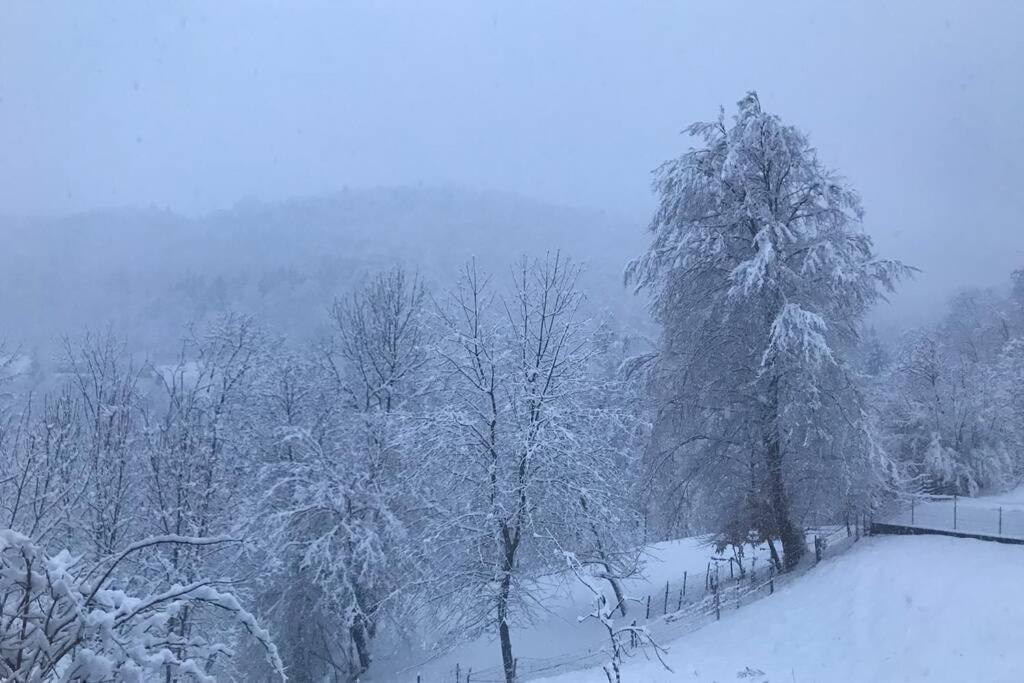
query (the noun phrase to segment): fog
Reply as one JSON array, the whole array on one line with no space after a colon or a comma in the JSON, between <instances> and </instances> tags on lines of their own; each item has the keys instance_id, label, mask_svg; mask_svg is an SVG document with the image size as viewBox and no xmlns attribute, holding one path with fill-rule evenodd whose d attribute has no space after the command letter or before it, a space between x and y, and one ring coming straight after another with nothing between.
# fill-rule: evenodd
<instances>
[{"instance_id":1,"label":"fog","mask_svg":"<svg viewBox=\"0 0 1024 683\"><path fill-rule=\"evenodd\" d=\"M308 683L629 683L666 681L1023 681L1024 540L1024 4L1018 0L695 2L676 0L437 1L0 0L0 682L273 681Z\"/></svg>"},{"instance_id":2,"label":"fog","mask_svg":"<svg viewBox=\"0 0 1024 683\"><path fill-rule=\"evenodd\" d=\"M95 5L69 2L4 4L0 19L0 215L57 216L103 208L154 207L197 218L251 199L268 202L362 188L400 186L484 189L608 213L634 246L653 208L649 171L690 144L679 132L690 121L710 119L750 89L757 89L766 107L809 132L827 164L840 169L863 195L868 229L882 254L903 259L923 272L896 297L896 308L875 313L881 323L921 319L960 286L1002 285L1024 259L1023 194L1024 132L1021 128L1024 7L1015 2L799 3L742 8L731 4L577 2L504 4L468 2L422 3L131 3Z\"/></svg>"}]
</instances>

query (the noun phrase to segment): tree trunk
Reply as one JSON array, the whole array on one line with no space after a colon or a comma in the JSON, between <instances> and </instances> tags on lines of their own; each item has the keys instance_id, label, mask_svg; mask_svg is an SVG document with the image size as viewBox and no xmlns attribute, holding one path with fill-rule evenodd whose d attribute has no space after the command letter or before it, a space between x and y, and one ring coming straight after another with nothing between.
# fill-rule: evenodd
<instances>
[{"instance_id":1,"label":"tree trunk","mask_svg":"<svg viewBox=\"0 0 1024 683\"><path fill-rule=\"evenodd\" d=\"M781 572L782 570L782 564L773 540L770 536L767 538L767 542L770 552L771 561L776 571Z\"/></svg>"},{"instance_id":2,"label":"tree trunk","mask_svg":"<svg viewBox=\"0 0 1024 683\"><path fill-rule=\"evenodd\" d=\"M366 620L361 614L356 616L350 628L350 636L356 651L358 662L358 669L356 677L364 673L369 669L371 662L371 648L372 628L367 628Z\"/></svg>"},{"instance_id":3,"label":"tree trunk","mask_svg":"<svg viewBox=\"0 0 1024 683\"><path fill-rule=\"evenodd\" d=\"M627 614L627 608L622 589L618 577L613 575L612 568L603 547L600 534L596 525L591 521L590 526L595 542L596 555L604 569L603 578L609 582L611 586L615 596L619 610L624 618ZM585 496L581 496L580 499L581 508L585 514L589 514ZM645 532L645 544L646 542L646 530Z\"/></svg>"},{"instance_id":4,"label":"tree trunk","mask_svg":"<svg viewBox=\"0 0 1024 683\"><path fill-rule=\"evenodd\" d=\"M790 570L798 564L806 550L802 531L795 526L790 518L789 502L785 488L783 466L783 455L777 422L779 413L778 404L778 379L773 379L769 390L770 402L766 413L765 428L765 440L767 479L767 492L773 520L774 531L782 543L784 570Z\"/></svg>"},{"instance_id":5,"label":"tree trunk","mask_svg":"<svg viewBox=\"0 0 1024 683\"><path fill-rule=\"evenodd\" d=\"M507 571L501 581L498 598L498 626L503 665L506 683L514 683L515 677L515 664L512 652L512 648L508 623L508 607L511 579L511 574Z\"/></svg>"},{"instance_id":6,"label":"tree trunk","mask_svg":"<svg viewBox=\"0 0 1024 683\"><path fill-rule=\"evenodd\" d=\"M788 570L796 566L805 553L805 546L802 532L791 522L789 511L789 504L785 489L782 468L782 455L778 439L770 439L768 445L767 459L768 463L768 483L770 502L774 519L775 530L782 544L784 569Z\"/></svg>"},{"instance_id":7,"label":"tree trunk","mask_svg":"<svg viewBox=\"0 0 1024 683\"><path fill-rule=\"evenodd\" d=\"M621 614L624 618L627 614L627 608L625 599L620 582L616 577L610 576L606 576L606 579L611 586Z\"/></svg>"}]
</instances>

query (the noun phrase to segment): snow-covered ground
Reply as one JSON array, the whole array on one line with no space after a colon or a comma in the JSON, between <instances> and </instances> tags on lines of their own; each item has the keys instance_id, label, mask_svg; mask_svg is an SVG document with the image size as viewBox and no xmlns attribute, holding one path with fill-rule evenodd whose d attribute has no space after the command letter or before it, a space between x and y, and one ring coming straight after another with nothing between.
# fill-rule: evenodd
<instances>
[{"instance_id":1,"label":"snow-covered ground","mask_svg":"<svg viewBox=\"0 0 1024 683\"><path fill-rule=\"evenodd\" d=\"M593 596L583 585L573 579L564 583L552 583L544 589L547 613L539 614L535 624L525 628L513 628L512 641L521 671L529 671L556 664L563 665L566 659L579 658L583 663L599 654L607 636L602 626L593 620L578 621L579 617L593 610ZM651 545L645 560L644 577L623 582L626 596L645 602L647 595L652 595L652 612L660 616L663 612L666 581L670 584L670 613L677 605L685 571L687 575L686 601L702 598L708 561L714 550L698 538L690 538ZM406 645L394 652L381 654L365 681L415 681L418 672L423 683L454 680L456 664L463 674L470 669L477 672L472 679L481 681L492 678L486 672L498 670L501 664L499 645L494 638L484 637L437 656L432 655L428 647L409 650ZM630 604L627 622L635 618L642 624L646 605L638 602ZM768 566L767 554L761 553L753 563L760 570Z\"/></svg>"},{"instance_id":2,"label":"snow-covered ground","mask_svg":"<svg viewBox=\"0 0 1024 683\"><path fill-rule=\"evenodd\" d=\"M1024 546L936 536L868 538L839 556L829 559L772 596L725 615L722 619L671 643L667 660L675 673L666 672L655 662L633 659L625 666L623 682L728 681L813 683L928 681L1007 683L1024 681L1024 648L1020 645L1024 626ZM596 683L606 680L598 668L546 679L547 683Z\"/></svg>"},{"instance_id":3,"label":"snow-covered ground","mask_svg":"<svg viewBox=\"0 0 1024 683\"><path fill-rule=\"evenodd\" d=\"M891 523L925 528L995 536L1007 536L1015 538L1024 538L1024 486L1009 492L972 498L959 497L955 500L950 496L937 496L917 501L912 505L904 504L900 508L877 520Z\"/></svg>"},{"instance_id":4,"label":"snow-covered ground","mask_svg":"<svg viewBox=\"0 0 1024 683\"><path fill-rule=\"evenodd\" d=\"M866 538L778 589L775 594L737 609L724 609L722 619L677 637L684 630L658 617L652 618L651 629L669 649L670 673L641 655L626 662L623 683L672 681L819 682L870 681L1024 681L1024 652L1018 643L1024 630L1024 546L933 536ZM551 585L545 600L550 610L529 627L513 629L513 647L528 681L542 676L544 666L556 667L552 673L579 666L579 670L543 680L552 683L602 683L606 679L599 668L585 668L604 658L605 631L592 619L580 623L577 618L592 609L591 596L580 584ZM493 638L482 638L434 656L427 645L382 653L365 681L390 681L453 681L457 665L463 677L472 669L474 682L501 680L498 643ZM650 594L659 616L666 582L670 583L670 612L674 610L684 570L688 573L687 602L703 594L705 569L712 550L696 538L652 545L643 578L627 582L626 593L642 600ZM644 605L635 603L626 622L636 618L643 624ZM1024 499L1024 490L998 497L1003 503ZM763 553L755 563L760 570L768 565Z\"/></svg>"},{"instance_id":5,"label":"snow-covered ground","mask_svg":"<svg viewBox=\"0 0 1024 683\"><path fill-rule=\"evenodd\" d=\"M981 501L989 505L1010 504L1024 505L1024 484L1009 492L980 497L972 500Z\"/></svg>"}]
</instances>

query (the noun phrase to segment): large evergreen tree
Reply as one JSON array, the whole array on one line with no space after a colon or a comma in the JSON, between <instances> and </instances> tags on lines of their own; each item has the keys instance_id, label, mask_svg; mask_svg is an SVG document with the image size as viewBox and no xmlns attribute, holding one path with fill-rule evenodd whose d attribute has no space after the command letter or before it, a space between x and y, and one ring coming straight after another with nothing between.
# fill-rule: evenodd
<instances>
[{"instance_id":1,"label":"large evergreen tree","mask_svg":"<svg viewBox=\"0 0 1024 683\"><path fill-rule=\"evenodd\" d=\"M629 266L626 279L652 295L652 309L664 329L656 368L661 402L656 442L649 463L667 496L697 495L708 514L702 521L728 541L764 540L782 542L785 567L792 567L805 552L801 523L818 515L850 512L872 491L886 462L875 443L857 384L845 360L865 312L908 270L901 263L875 258L872 241L861 229L862 210L857 194L837 175L824 166L804 134L763 110L755 92L741 99L731 125L722 115L714 122L692 124L686 131L703 143L656 169L654 187L660 202L650 226L653 239L647 251Z\"/></svg>"}]
</instances>

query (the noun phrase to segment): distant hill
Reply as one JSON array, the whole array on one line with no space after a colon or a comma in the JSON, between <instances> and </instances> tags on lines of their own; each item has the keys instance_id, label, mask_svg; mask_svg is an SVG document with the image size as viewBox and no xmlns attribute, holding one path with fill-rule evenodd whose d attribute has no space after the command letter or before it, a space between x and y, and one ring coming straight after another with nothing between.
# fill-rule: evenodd
<instances>
[{"instance_id":1,"label":"distant hill","mask_svg":"<svg viewBox=\"0 0 1024 683\"><path fill-rule=\"evenodd\" d=\"M136 348L159 354L174 350L184 324L227 308L257 313L274 327L297 338L314 334L325 318L325 307L367 272L399 262L419 270L430 285L442 288L453 282L457 268L471 256L502 277L518 256L559 249L588 264L584 284L594 311L610 310L629 325L646 325L643 304L622 287L621 275L626 261L643 249L643 223L598 212L545 204L513 195L455 189L392 188L354 191L275 203L243 202L228 210L195 219L160 210L106 210L54 219L0 218L0 336L24 347L50 349L58 335L111 324Z\"/></svg>"}]
</instances>

